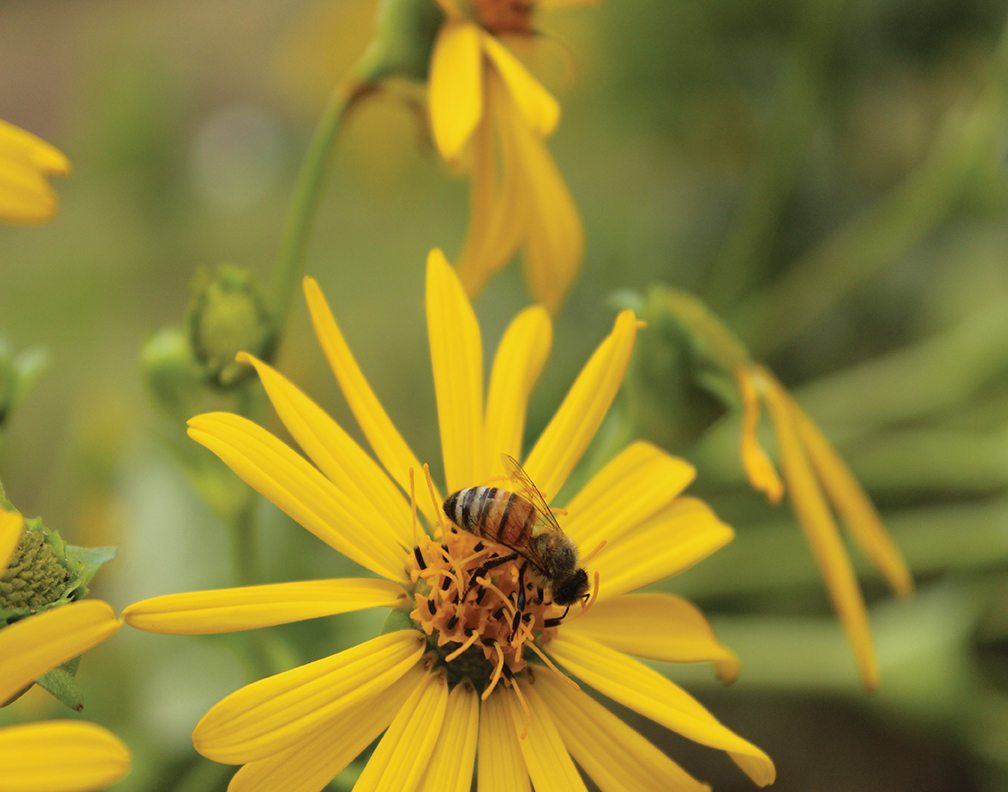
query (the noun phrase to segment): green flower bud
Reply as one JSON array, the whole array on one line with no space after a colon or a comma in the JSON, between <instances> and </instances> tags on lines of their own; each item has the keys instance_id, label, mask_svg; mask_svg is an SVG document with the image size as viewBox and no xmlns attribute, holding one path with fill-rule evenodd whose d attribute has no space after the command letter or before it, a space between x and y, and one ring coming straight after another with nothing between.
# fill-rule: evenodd
<instances>
[{"instance_id":1,"label":"green flower bud","mask_svg":"<svg viewBox=\"0 0 1008 792\"><path fill-rule=\"evenodd\" d=\"M236 364L235 357L241 350L267 360L271 358L276 342L276 331L266 306L266 301L255 277L251 272L229 264L220 265L212 279L205 270L198 270L191 285L191 298L186 319L188 340L196 360L202 367L207 382L222 389L230 389L251 375L252 367Z\"/></svg>"},{"instance_id":2,"label":"green flower bud","mask_svg":"<svg viewBox=\"0 0 1008 792\"><path fill-rule=\"evenodd\" d=\"M88 592L88 584L101 565L118 554L116 548L86 548L69 545L54 531L47 529L39 518L25 519L25 528L19 543L7 567L0 576L0 626L60 604L83 598Z\"/></svg>"},{"instance_id":3,"label":"green flower bud","mask_svg":"<svg viewBox=\"0 0 1008 792\"><path fill-rule=\"evenodd\" d=\"M199 412L202 406L204 375L203 369L195 359L187 338L180 329L166 328L158 332L145 344L141 354L141 370L143 379L155 403L168 414L184 420Z\"/></svg>"},{"instance_id":4,"label":"green flower bud","mask_svg":"<svg viewBox=\"0 0 1008 792\"><path fill-rule=\"evenodd\" d=\"M356 71L358 78L367 81L374 81L393 76L420 81L426 81L435 39L444 19L444 13L434 0L382 0L379 6L375 36Z\"/></svg>"}]
</instances>

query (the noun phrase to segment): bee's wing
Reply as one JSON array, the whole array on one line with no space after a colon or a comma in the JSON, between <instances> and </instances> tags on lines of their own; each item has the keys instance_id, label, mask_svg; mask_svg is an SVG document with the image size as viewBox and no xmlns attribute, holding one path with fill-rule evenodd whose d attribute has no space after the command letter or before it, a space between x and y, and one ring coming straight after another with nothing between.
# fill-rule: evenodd
<instances>
[{"instance_id":1,"label":"bee's wing","mask_svg":"<svg viewBox=\"0 0 1008 792\"><path fill-rule=\"evenodd\" d=\"M510 480L516 484L521 493L533 506L542 519L546 530L564 533L541 493L518 462L508 454L502 454L501 458Z\"/></svg>"}]
</instances>

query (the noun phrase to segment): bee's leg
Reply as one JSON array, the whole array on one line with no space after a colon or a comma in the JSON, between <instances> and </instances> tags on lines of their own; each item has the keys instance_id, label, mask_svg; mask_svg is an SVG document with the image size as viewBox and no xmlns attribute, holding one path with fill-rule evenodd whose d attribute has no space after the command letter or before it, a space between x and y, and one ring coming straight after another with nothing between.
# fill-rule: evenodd
<instances>
[{"instance_id":1,"label":"bee's leg","mask_svg":"<svg viewBox=\"0 0 1008 792\"><path fill-rule=\"evenodd\" d=\"M469 581L470 585L479 577L483 577L491 569L507 562L515 560L519 555L513 552L506 555L494 557L485 562L472 573Z\"/></svg>"},{"instance_id":2,"label":"bee's leg","mask_svg":"<svg viewBox=\"0 0 1008 792\"><path fill-rule=\"evenodd\" d=\"M567 615L570 609L570 605L568 605L565 610L563 614L559 617L544 620L544 627L547 628L554 627L558 626Z\"/></svg>"},{"instance_id":3,"label":"bee's leg","mask_svg":"<svg viewBox=\"0 0 1008 792\"><path fill-rule=\"evenodd\" d=\"M528 563L524 562L519 569L518 590L516 606L516 610L512 624L512 636L517 629L523 613L526 600L524 577L527 569Z\"/></svg>"}]
</instances>

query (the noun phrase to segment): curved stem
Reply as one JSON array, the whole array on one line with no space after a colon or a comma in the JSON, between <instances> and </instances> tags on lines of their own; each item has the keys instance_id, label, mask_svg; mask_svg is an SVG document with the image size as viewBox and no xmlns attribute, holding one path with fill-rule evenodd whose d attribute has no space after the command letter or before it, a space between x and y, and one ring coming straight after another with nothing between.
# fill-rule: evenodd
<instances>
[{"instance_id":1,"label":"curved stem","mask_svg":"<svg viewBox=\"0 0 1008 792\"><path fill-rule=\"evenodd\" d=\"M361 98L377 89L376 84L352 78L340 84L333 92L315 130L299 174L293 200L287 215L279 252L269 289L272 313L279 333L283 332L302 270L310 231L324 183L330 153L343 119L355 103Z\"/></svg>"}]
</instances>

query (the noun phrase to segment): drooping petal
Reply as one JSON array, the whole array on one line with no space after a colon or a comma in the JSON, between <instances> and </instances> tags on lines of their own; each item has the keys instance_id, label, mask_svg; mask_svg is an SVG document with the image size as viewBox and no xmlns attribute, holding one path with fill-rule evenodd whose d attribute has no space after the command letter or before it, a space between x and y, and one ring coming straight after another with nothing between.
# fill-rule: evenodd
<instances>
[{"instance_id":1,"label":"drooping petal","mask_svg":"<svg viewBox=\"0 0 1008 792\"><path fill-rule=\"evenodd\" d=\"M740 665L736 655L717 640L713 630L699 609L682 598L662 593L627 594L597 604L582 617L564 622L564 631L578 633L626 654L657 660L680 663L713 662L716 675L723 681L732 682L738 676Z\"/></svg>"},{"instance_id":2,"label":"drooping petal","mask_svg":"<svg viewBox=\"0 0 1008 792\"><path fill-rule=\"evenodd\" d=\"M301 742L264 760L249 763L243 766L233 778L228 788L229 792L317 792L322 789L387 728L393 719L427 675L420 664L415 664L397 681L388 688L348 709L343 714L311 733Z\"/></svg>"},{"instance_id":3,"label":"drooping petal","mask_svg":"<svg viewBox=\"0 0 1008 792\"><path fill-rule=\"evenodd\" d=\"M122 625L109 605L102 601L89 599L54 608L19 621L0 629L0 703L4 702L51 669L89 650L116 632Z\"/></svg>"},{"instance_id":4,"label":"drooping petal","mask_svg":"<svg viewBox=\"0 0 1008 792\"><path fill-rule=\"evenodd\" d=\"M478 739L480 711L479 696L471 685L464 681L456 686L449 694L443 724L438 736L424 777L418 788L422 792L470 792Z\"/></svg>"},{"instance_id":5,"label":"drooping petal","mask_svg":"<svg viewBox=\"0 0 1008 792\"><path fill-rule=\"evenodd\" d=\"M538 673L535 679L535 689L554 716L554 722L567 750L603 792L653 792L657 790L672 790L676 792L703 792L711 787L696 780L641 735L586 694L575 689L551 673Z\"/></svg>"},{"instance_id":6,"label":"drooping petal","mask_svg":"<svg viewBox=\"0 0 1008 792\"><path fill-rule=\"evenodd\" d=\"M397 482L405 494L410 492L410 468L419 483L423 480L422 466L395 427L368 384L350 350L316 281L306 277L303 286L316 335L350 408L375 454L393 480ZM428 498L417 498L417 506L432 525L437 522L440 510L427 503ZM439 505L443 498L435 492Z\"/></svg>"},{"instance_id":7,"label":"drooping petal","mask_svg":"<svg viewBox=\"0 0 1008 792\"><path fill-rule=\"evenodd\" d=\"M484 467L483 436L483 371L482 344L478 322L459 280L440 250L433 249L427 259L426 311L446 482L449 493L481 483L488 476Z\"/></svg>"},{"instance_id":8,"label":"drooping petal","mask_svg":"<svg viewBox=\"0 0 1008 792\"><path fill-rule=\"evenodd\" d=\"M23 528L23 519L17 511L7 511L0 505L0 576L7 566L14 551L18 546Z\"/></svg>"},{"instance_id":9,"label":"drooping petal","mask_svg":"<svg viewBox=\"0 0 1008 792\"><path fill-rule=\"evenodd\" d=\"M108 730L91 723L80 721L55 720L0 728L0 788L5 792L88 792L102 789L126 776L130 771L131 755L125 744Z\"/></svg>"},{"instance_id":10,"label":"drooping petal","mask_svg":"<svg viewBox=\"0 0 1008 792\"><path fill-rule=\"evenodd\" d=\"M530 710L530 717L527 734L519 743L534 789L552 792L588 792L563 743L547 707L537 694L534 686L523 680L515 680ZM506 697L516 735L524 735L526 724L526 714L513 691L506 690Z\"/></svg>"},{"instance_id":11,"label":"drooping petal","mask_svg":"<svg viewBox=\"0 0 1008 792\"><path fill-rule=\"evenodd\" d=\"M506 699L511 694L498 688L480 706L479 740L477 782L478 792L531 792L529 775L524 761L518 735L515 730Z\"/></svg>"},{"instance_id":12,"label":"drooping petal","mask_svg":"<svg viewBox=\"0 0 1008 792\"><path fill-rule=\"evenodd\" d=\"M781 390L787 401L797 432L824 488L836 510L843 519L857 545L898 595L905 598L913 593L913 579L902 554L883 524L880 516L855 477L832 445L816 425L787 393Z\"/></svg>"},{"instance_id":13,"label":"drooping petal","mask_svg":"<svg viewBox=\"0 0 1008 792\"><path fill-rule=\"evenodd\" d=\"M0 120L0 220L15 223L38 223L50 220L57 208L57 197L46 176L64 176L70 172L70 161L57 149L50 144L22 129Z\"/></svg>"},{"instance_id":14,"label":"drooping petal","mask_svg":"<svg viewBox=\"0 0 1008 792\"><path fill-rule=\"evenodd\" d=\"M525 233L523 266L530 289L537 300L555 315L581 268L584 256L584 229L580 214L564 179L542 139L533 133L515 113L504 114L501 120L501 136L507 147L513 150Z\"/></svg>"},{"instance_id":15,"label":"drooping petal","mask_svg":"<svg viewBox=\"0 0 1008 792\"><path fill-rule=\"evenodd\" d=\"M442 727L448 700L448 684L443 673L428 674L396 716L382 738L353 788L354 792L414 792L431 758L431 753Z\"/></svg>"},{"instance_id":16,"label":"drooping petal","mask_svg":"<svg viewBox=\"0 0 1008 792\"><path fill-rule=\"evenodd\" d=\"M432 130L435 142L442 156L449 161L456 159L476 127L483 111L482 73L483 69L479 28L471 22L449 20L445 22L438 34L431 56L428 91Z\"/></svg>"},{"instance_id":17,"label":"drooping petal","mask_svg":"<svg viewBox=\"0 0 1008 792\"><path fill-rule=\"evenodd\" d=\"M486 95L484 116L474 133L472 150L469 224L465 241L457 263L459 277L468 295L473 298L481 291L487 280L512 259L525 235L525 216L520 168L513 142L500 134L503 114L517 112L500 78L492 69L486 73Z\"/></svg>"},{"instance_id":18,"label":"drooping petal","mask_svg":"<svg viewBox=\"0 0 1008 792\"><path fill-rule=\"evenodd\" d=\"M376 607L400 607L410 603L400 585L390 581L377 579L334 579L274 584L168 595L145 600L128 606L121 616L132 627L149 632L175 634L213 634L252 629Z\"/></svg>"},{"instance_id":19,"label":"drooping petal","mask_svg":"<svg viewBox=\"0 0 1008 792\"><path fill-rule=\"evenodd\" d=\"M633 311L622 311L617 318L612 332L600 345L584 367L559 408L530 453L524 465L526 471L542 492L548 502L560 489L597 430L617 393L626 372L636 335L637 324Z\"/></svg>"},{"instance_id":20,"label":"drooping petal","mask_svg":"<svg viewBox=\"0 0 1008 792\"><path fill-rule=\"evenodd\" d=\"M687 693L660 674L637 661L586 637L567 631L547 644L548 653L573 674L605 695L696 742L726 751L750 776L755 783L763 787L773 782L775 775L774 765L766 754L725 727Z\"/></svg>"},{"instance_id":21,"label":"drooping petal","mask_svg":"<svg viewBox=\"0 0 1008 792\"><path fill-rule=\"evenodd\" d=\"M329 415L272 367L245 353L240 353L238 360L255 366L264 387L285 426L306 454L334 484L353 499L364 502L370 510L382 516L392 536L404 547L412 547L410 506L387 475Z\"/></svg>"},{"instance_id":22,"label":"drooping petal","mask_svg":"<svg viewBox=\"0 0 1008 792\"><path fill-rule=\"evenodd\" d=\"M360 702L384 691L405 674L420 658L424 647L422 634L412 630L404 630L381 636L337 654L255 682L233 693L214 706L198 723L193 733L193 742L198 752L215 761L236 764L261 760L298 743L314 730L337 717Z\"/></svg>"},{"instance_id":23,"label":"drooping petal","mask_svg":"<svg viewBox=\"0 0 1008 792\"><path fill-rule=\"evenodd\" d=\"M811 549L853 650L858 670L867 688L874 689L878 683L879 672L866 607L851 562L825 498L798 436L786 395L774 379L764 379L761 383L776 433L784 476L794 510Z\"/></svg>"},{"instance_id":24,"label":"drooping petal","mask_svg":"<svg viewBox=\"0 0 1008 792\"><path fill-rule=\"evenodd\" d=\"M599 571L600 578L599 602L635 590L683 571L727 544L734 536L733 530L719 520L710 508L702 501L688 497L681 497L639 526L604 548L590 563L588 572Z\"/></svg>"},{"instance_id":25,"label":"drooping petal","mask_svg":"<svg viewBox=\"0 0 1008 792\"><path fill-rule=\"evenodd\" d=\"M504 82L511 97L519 109L528 128L541 138L549 137L557 126L560 116L560 106L554 97L535 79L518 59L502 44L488 33L481 31L481 39L484 50Z\"/></svg>"},{"instance_id":26,"label":"drooping petal","mask_svg":"<svg viewBox=\"0 0 1008 792\"><path fill-rule=\"evenodd\" d=\"M695 477L695 469L687 463L646 442L640 441L631 444L607 464L566 507L568 514L563 530L584 550L589 551L600 541L615 542L627 531L638 526L674 500Z\"/></svg>"},{"instance_id":27,"label":"drooping petal","mask_svg":"<svg viewBox=\"0 0 1008 792\"><path fill-rule=\"evenodd\" d=\"M494 361L488 393L485 424L488 473L497 475L503 472L500 456L503 452L515 458L520 458L529 395L542 370L550 350L552 339L552 326L548 313L540 306L534 306L523 311L512 321L500 343Z\"/></svg>"},{"instance_id":28,"label":"drooping petal","mask_svg":"<svg viewBox=\"0 0 1008 792\"><path fill-rule=\"evenodd\" d=\"M745 367L738 367L735 374L743 404L743 422L740 443L740 454L743 468L751 486L758 491L763 492L771 503L778 503L783 495L784 487L770 458L759 442L758 433L760 418L760 400L750 374Z\"/></svg>"},{"instance_id":29,"label":"drooping petal","mask_svg":"<svg viewBox=\"0 0 1008 792\"><path fill-rule=\"evenodd\" d=\"M352 498L340 490L305 459L271 434L246 418L228 413L210 413L190 418L188 434L217 455L244 481L296 521L327 544L368 569L391 580L405 581L406 577L403 553L387 525L370 511L366 504Z\"/></svg>"}]
</instances>

